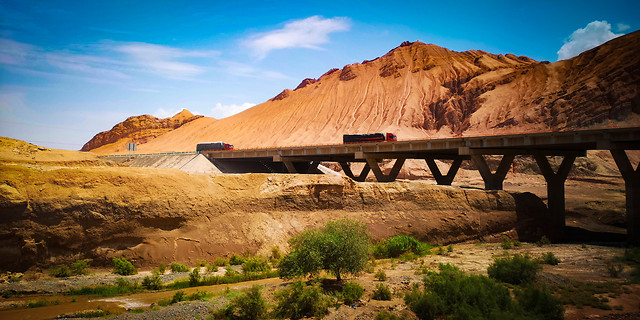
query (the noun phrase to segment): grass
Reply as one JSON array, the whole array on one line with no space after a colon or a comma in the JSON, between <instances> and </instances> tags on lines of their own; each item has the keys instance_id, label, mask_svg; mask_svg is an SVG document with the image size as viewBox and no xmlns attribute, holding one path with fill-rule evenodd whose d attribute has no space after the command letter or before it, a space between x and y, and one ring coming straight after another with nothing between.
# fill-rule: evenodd
<instances>
[{"instance_id":1,"label":"grass","mask_svg":"<svg viewBox=\"0 0 640 320\"><path fill-rule=\"evenodd\" d=\"M616 297L624 292L620 283L610 282L597 283L591 282L583 282L571 280L571 285L563 286L557 286L552 288L552 292L558 295L563 304L567 304L574 305L579 308L586 306L590 306L596 308L606 310L611 310L611 307L607 303L609 299L603 296L599 297L595 295L602 295L608 293L613 297Z\"/></svg>"},{"instance_id":2,"label":"grass","mask_svg":"<svg viewBox=\"0 0 640 320\"><path fill-rule=\"evenodd\" d=\"M431 245L419 241L411 236L403 235L398 235L379 242L373 248L373 253L376 258L396 258L400 257L404 254L408 254L402 258L404 260L413 259L418 256L423 256L430 253Z\"/></svg>"}]
</instances>

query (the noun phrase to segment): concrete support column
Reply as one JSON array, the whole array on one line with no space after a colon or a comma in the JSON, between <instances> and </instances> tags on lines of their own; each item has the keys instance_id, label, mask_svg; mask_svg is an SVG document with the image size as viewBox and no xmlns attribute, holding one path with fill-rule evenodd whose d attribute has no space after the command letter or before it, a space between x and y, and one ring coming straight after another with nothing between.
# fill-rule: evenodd
<instances>
[{"instance_id":1,"label":"concrete support column","mask_svg":"<svg viewBox=\"0 0 640 320\"><path fill-rule=\"evenodd\" d=\"M485 185L485 190L503 190L503 182L508 172L515 157L515 153L505 153L495 173L492 173L483 155L479 154L474 154L470 156L477 167L484 181Z\"/></svg>"},{"instance_id":2,"label":"concrete support column","mask_svg":"<svg viewBox=\"0 0 640 320\"><path fill-rule=\"evenodd\" d=\"M365 158L369 166L374 173L378 182L393 182L397 177L405 161L405 158L397 158L392 168L392 169L388 175L384 175L381 170L378 164L378 160L373 158Z\"/></svg>"},{"instance_id":3,"label":"concrete support column","mask_svg":"<svg viewBox=\"0 0 640 320\"><path fill-rule=\"evenodd\" d=\"M567 177L576 158L576 155L565 155L561 164L556 173L551 166L546 156L542 154L535 154L534 157L547 183L547 187L548 207L554 229L550 231L549 236L558 239L562 238L563 230L566 224L565 213L565 194L564 185Z\"/></svg>"},{"instance_id":4,"label":"concrete support column","mask_svg":"<svg viewBox=\"0 0 640 320\"><path fill-rule=\"evenodd\" d=\"M462 163L462 159L454 159L447 174L443 176L435 162L435 158L424 158L433 175L438 185L451 185L454 178Z\"/></svg>"},{"instance_id":5,"label":"concrete support column","mask_svg":"<svg viewBox=\"0 0 640 320\"><path fill-rule=\"evenodd\" d=\"M358 176L355 176L352 171L350 165L346 162L339 162L345 174L346 175L352 179L359 182L363 182L365 181L367 176L370 171L370 167L368 163L366 163L361 172Z\"/></svg>"},{"instance_id":6,"label":"concrete support column","mask_svg":"<svg viewBox=\"0 0 640 320\"><path fill-rule=\"evenodd\" d=\"M285 165L289 173L293 174L298 173L298 172L293 162L289 160L283 160L283 162Z\"/></svg>"},{"instance_id":7,"label":"concrete support column","mask_svg":"<svg viewBox=\"0 0 640 320\"><path fill-rule=\"evenodd\" d=\"M626 199L627 238L630 245L636 246L640 246L640 163L636 169L634 169L626 153L623 149L614 149L610 151L625 181Z\"/></svg>"}]
</instances>

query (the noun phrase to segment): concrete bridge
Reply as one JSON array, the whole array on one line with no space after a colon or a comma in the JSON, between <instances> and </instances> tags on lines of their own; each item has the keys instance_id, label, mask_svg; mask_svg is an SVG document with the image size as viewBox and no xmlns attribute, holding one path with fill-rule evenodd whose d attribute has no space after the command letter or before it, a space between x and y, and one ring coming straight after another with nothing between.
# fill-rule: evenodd
<instances>
[{"instance_id":1,"label":"concrete bridge","mask_svg":"<svg viewBox=\"0 0 640 320\"><path fill-rule=\"evenodd\" d=\"M586 156L586 150L609 150L625 181L628 240L632 245L640 245L640 166L635 168L629 160L625 150L640 150L640 127L624 128L534 133L503 135L477 136L388 142L245 149L222 151L202 151L204 155L223 172L246 173L250 172L293 173L313 174L320 173L317 168L320 162L336 162L340 164L346 175L357 181L364 181L371 170L378 182L391 182L396 179L406 159L424 159L438 184L450 186L463 161L473 161L483 179L486 190L501 190L507 173L516 155L526 155L534 157L547 183L548 207L558 231L565 227L565 199L564 184L576 158ZM486 155L503 156L496 170L491 170L486 160ZM384 174L378 163L386 159L396 159L390 173ZM434 160L453 160L451 167L446 173L440 171ZM546 156L564 157L558 169L554 170ZM365 164L361 172L355 173L350 169L353 162L361 162Z\"/></svg>"}]
</instances>

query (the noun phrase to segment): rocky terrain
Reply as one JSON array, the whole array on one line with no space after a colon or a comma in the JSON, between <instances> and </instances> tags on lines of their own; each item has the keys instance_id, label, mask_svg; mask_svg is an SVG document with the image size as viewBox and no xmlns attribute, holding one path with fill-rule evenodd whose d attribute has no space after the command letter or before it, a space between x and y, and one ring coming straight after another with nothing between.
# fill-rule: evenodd
<instances>
[{"instance_id":1,"label":"rocky terrain","mask_svg":"<svg viewBox=\"0 0 640 320\"><path fill-rule=\"evenodd\" d=\"M129 142L142 144L172 130L176 129L189 122L204 117L200 115L195 116L187 110L183 109L182 111L172 117L160 119L150 115L133 116L116 125L110 130L99 133L95 136L82 147L81 151L87 151L95 149L105 145L113 144L118 145L125 145Z\"/></svg>"},{"instance_id":2,"label":"rocky terrain","mask_svg":"<svg viewBox=\"0 0 640 320\"><path fill-rule=\"evenodd\" d=\"M239 148L340 143L343 133L396 132L400 139L560 130L599 127L640 126L640 32L635 32L607 42L574 58L553 63L535 61L523 56L491 54L481 51L456 52L431 44L405 42L382 57L330 70L317 79L305 78L295 90L286 89L272 99L236 115L220 120L204 117L193 120L174 129L163 129L141 139L121 129L123 122L101 136L129 137L140 142L139 152L193 151L196 142L225 140ZM102 154L125 153L125 140L96 138L82 149ZM149 125L141 124L136 134L143 135Z\"/></svg>"}]
</instances>

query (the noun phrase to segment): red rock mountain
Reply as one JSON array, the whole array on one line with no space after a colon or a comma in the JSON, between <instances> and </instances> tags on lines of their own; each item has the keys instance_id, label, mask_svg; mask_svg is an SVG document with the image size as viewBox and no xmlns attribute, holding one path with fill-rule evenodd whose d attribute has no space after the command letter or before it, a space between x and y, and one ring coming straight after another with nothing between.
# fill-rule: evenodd
<instances>
[{"instance_id":1,"label":"red rock mountain","mask_svg":"<svg viewBox=\"0 0 640 320\"><path fill-rule=\"evenodd\" d=\"M536 61L523 56L491 54L481 51L456 52L431 44L405 42L382 57L330 70L318 79L306 79L294 90L287 89L272 99L236 115L220 120L204 117L189 122L154 138L150 136L138 148L138 152L193 151L197 142L223 140L241 148L334 143L340 143L342 135L348 133L397 132L399 139L423 138L442 136L507 133L560 130L578 128L640 125L640 32L635 32L607 42L574 58L553 63ZM101 154L124 152L124 144L105 139L107 144L96 143L82 150L92 150Z\"/></svg>"},{"instance_id":2,"label":"red rock mountain","mask_svg":"<svg viewBox=\"0 0 640 320\"><path fill-rule=\"evenodd\" d=\"M107 145L116 145L125 144L131 142L142 144L163 134L179 127L186 123L202 117L201 115L195 116L184 108L182 111L170 118L160 119L150 115L133 116L118 124L108 131L100 132L82 147L81 151L89 151Z\"/></svg>"}]
</instances>

